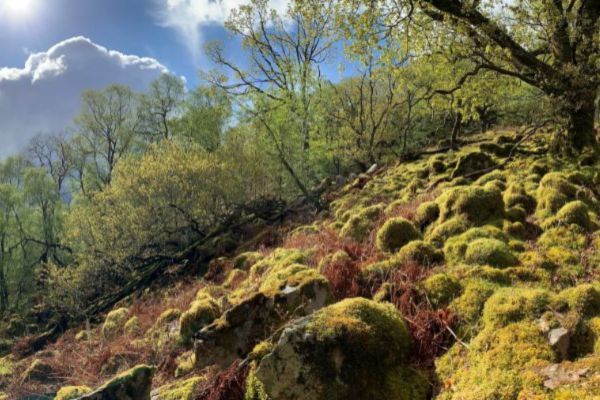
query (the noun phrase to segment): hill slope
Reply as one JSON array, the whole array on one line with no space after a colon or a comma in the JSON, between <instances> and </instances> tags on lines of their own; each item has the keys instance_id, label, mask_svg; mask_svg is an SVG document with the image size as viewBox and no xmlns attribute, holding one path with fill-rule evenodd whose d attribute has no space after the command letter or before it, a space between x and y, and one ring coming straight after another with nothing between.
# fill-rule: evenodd
<instances>
[{"instance_id":1,"label":"hill slope","mask_svg":"<svg viewBox=\"0 0 600 400\"><path fill-rule=\"evenodd\" d=\"M562 161L546 155L544 140L526 141L515 150L519 137L510 131L484 135L459 151L445 151L359 176L327 194L332 205L311 224L294 228L275 246L261 246L248 252L214 260L204 278L182 281L129 298L108 314L101 325L69 331L45 350L25 359L7 355L0 363L0 381L8 398L59 391L58 399L78 398L98 386L98 392L83 398L107 398L109 390L121 390L125 399L147 398L152 374L152 397L156 399L462 399L544 399L597 398L600 387L600 162L588 155ZM123 373L138 364L150 364L156 368L138 367Z\"/></svg>"}]
</instances>

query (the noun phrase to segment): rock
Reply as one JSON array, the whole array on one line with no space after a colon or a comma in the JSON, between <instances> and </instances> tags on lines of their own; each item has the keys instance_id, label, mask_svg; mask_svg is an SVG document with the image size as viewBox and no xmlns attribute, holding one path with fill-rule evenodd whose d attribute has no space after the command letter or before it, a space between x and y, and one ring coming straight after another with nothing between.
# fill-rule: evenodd
<instances>
[{"instance_id":1,"label":"rock","mask_svg":"<svg viewBox=\"0 0 600 400\"><path fill-rule=\"evenodd\" d=\"M377 171L378 166L376 163L372 165L371 166L366 172L366 174L371 175Z\"/></svg>"},{"instance_id":2,"label":"rock","mask_svg":"<svg viewBox=\"0 0 600 400\"><path fill-rule=\"evenodd\" d=\"M278 292L274 294L262 291L232 307L219 318L196 334L196 340L194 345L197 367L203 367L215 364L225 367L229 365L236 359L245 357L253 348L256 344L265 339L291 317L307 315L327 305L332 299L330 289L325 279L312 279L297 286L286 285Z\"/></svg>"},{"instance_id":3,"label":"rock","mask_svg":"<svg viewBox=\"0 0 600 400\"><path fill-rule=\"evenodd\" d=\"M353 181L357 178L357 174L353 172L348 175L348 181Z\"/></svg>"},{"instance_id":4,"label":"rock","mask_svg":"<svg viewBox=\"0 0 600 400\"><path fill-rule=\"evenodd\" d=\"M466 174L473 173L481 170L483 174L485 169L486 170L494 166L495 163L491 156L483 152L478 151L474 151L466 154L460 157L455 168L452 172L451 178L454 179L458 177Z\"/></svg>"},{"instance_id":5,"label":"rock","mask_svg":"<svg viewBox=\"0 0 600 400\"><path fill-rule=\"evenodd\" d=\"M569 348L570 344L570 334L568 330L561 327L553 329L548 332L548 339L550 344L559 356L561 359L565 359L568 355Z\"/></svg>"},{"instance_id":6,"label":"rock","mask_svg":"<svg viewBox=\"0 0 600 400\"><path fill-rule=\"evenodd\" d=\"M253 376L260 384L269 398L281 400L402 399L425 399L429 390L423 378L408 368L408 352L411 345L410 338L403 319L393 306L361 298L355 298L342 301L292 323L284 330L272 350L259 361Z\"/></svg>"},{"instance_id":7,"label":"rock","mask_svg":"<svg viewBox=\"0 0 600 400\"><path fill-rule=\"evenodd\" d=\"M577 382L588 374L590 368L583 368L571 371L568 370L560 364L553 364L541 369L541 374L547 378L544 382L544 386L549 389L553 390L563 385L570 384Z\"/></svg>"},{"instance_id":8,"label":"rock","mask_svg":"<svg viewBox=\"0 0 600 400\"><path fill-rule=\"evenodd\" d=\"M347 179L343 176L341 175L337 175L334 180L335 186L340 187L346 184L347 183Z\"/></svg>"},{"instance_id":9,"label":"rock","mask_svg":"<svg viewBox=\"0 0 600 400\"><path fill-rule=\"evenodd\" d=\"M146 365L139 365L129 370L122 373L106 383L102 386L91 393L80 397L79 400L150 400L150 395L153 376L156 368Z\"/></svg>"}]
</instances>

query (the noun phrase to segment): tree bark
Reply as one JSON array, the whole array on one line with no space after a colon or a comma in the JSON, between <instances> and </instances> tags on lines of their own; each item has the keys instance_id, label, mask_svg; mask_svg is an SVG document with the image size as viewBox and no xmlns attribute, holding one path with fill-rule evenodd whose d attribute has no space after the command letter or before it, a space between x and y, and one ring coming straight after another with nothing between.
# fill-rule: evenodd
<instances>
[{"instance_id":1,"label":"tree bark","mask_svg":"<svg viewBox=\"0 0 600 400\"><path fill-rule=\"evenodd\" d=\"M576 92L566 97L562 107L566 121L567 139L567 144L571 146L577 153L588 147L598 151L598 141L594 127L595 113L595 98L596 96L595 91L587 90L589 91Z\"/></svg>"}]
</instances>

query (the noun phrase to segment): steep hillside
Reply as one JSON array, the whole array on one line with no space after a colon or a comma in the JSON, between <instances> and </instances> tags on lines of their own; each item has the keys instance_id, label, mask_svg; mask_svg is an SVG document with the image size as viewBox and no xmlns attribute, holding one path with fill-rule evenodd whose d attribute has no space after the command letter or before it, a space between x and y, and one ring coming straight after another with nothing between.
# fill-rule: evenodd
<instances>
[{"instance_id":1,"label":"steep hillside","mask_svg":"<svg viewBox=\"0 0 600 400\"><path fill-rule=\"evenodd\" d=\"M83 325L64 334L58 341L32 356L21 358L17 351L0 359L0 388L9 399L37 394L38 398L75 399L243 399L247 400L354 399L594 399L600 391L600 160L588 154L575 159L558 159L547 155L545 138L525 138L511 131L486 133L458 151L442 150L349 179L338 178L327 195L331 205L310 224L290 229L275 245L261 246L211 261L207 274L150 288L121 302L97 324Z\"/></svg>"}]
</instances>

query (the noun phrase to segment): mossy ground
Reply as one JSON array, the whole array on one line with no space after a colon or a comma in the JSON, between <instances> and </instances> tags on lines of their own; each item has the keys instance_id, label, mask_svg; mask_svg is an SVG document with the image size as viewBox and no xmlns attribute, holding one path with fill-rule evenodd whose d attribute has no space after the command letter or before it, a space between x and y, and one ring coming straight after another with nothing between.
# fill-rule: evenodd
<instances>
[{"instance_id":1,"label":"mossy ground","mask_svg":"<svg viewBox=\"0 0 600 400\"><path fill-rule=\"evenodd\" d=\"M55 367L65 364L67 355L89 352L99 359L100 348L109 356L124 360L125 354L139 354L118 368L121 371L137 363L159 364L155 385L167 393L200 378L204 385L217 375L213 369L196 370L192 352L193 336L203 327L259 291L269 299L289 289L312 282L331 284L337 302L327 312L314 314L308 332L332 347L352 344L356 363L370 362L372 356L385 364L392 356L385 378L365 381L378 382L383 393L377 400L394 399L388 395L405 383L408 371L419 371L431 382L435 399L585 399L597 394L600 387L600 164L581 167L577 159L557 159L546 155L518 154L505 164L502 148L475 145L409 163L399 163L368 179L359 189L351 183L331 195L336 198L328 210L305 227L296 227L282 243L271 248L244 249L244 253L222 260L222 278L209 282L200 279L182 289L146 294L151 303L133 299L112 311L99 326L93 326L85 338L75 339L75 332L88 332L82 325L44 356ZM245 399L266 400L267 397L256 375L257 362L272 352L281 329L271 329L249 354L239 354L253 363L246 381ZM386 314L393 311L395 317L386 319L383 327L364 307L348 307L343 297L365 296L377 300ZM10 360L0 363L0 382L18 379L33 359ZM571 340L565 360L549 341L545 326L566 329ZM435 334L450 338L434 353L423 352L424 325ZM588 371L570 382L559 379L561 374L552 371ZM544 138L525 143L525 149L537 151L547 145ZM478 166L496 166L498 169L480 174L473 174ZM81 379L68 382L96 387L99 381ZM375 332L386 331L386 340L372 340ZM557 373L556 384L548 387L549 374ZM490 133L479 138L485 143L494 142Z\"/></svg>"}]
</instances>

